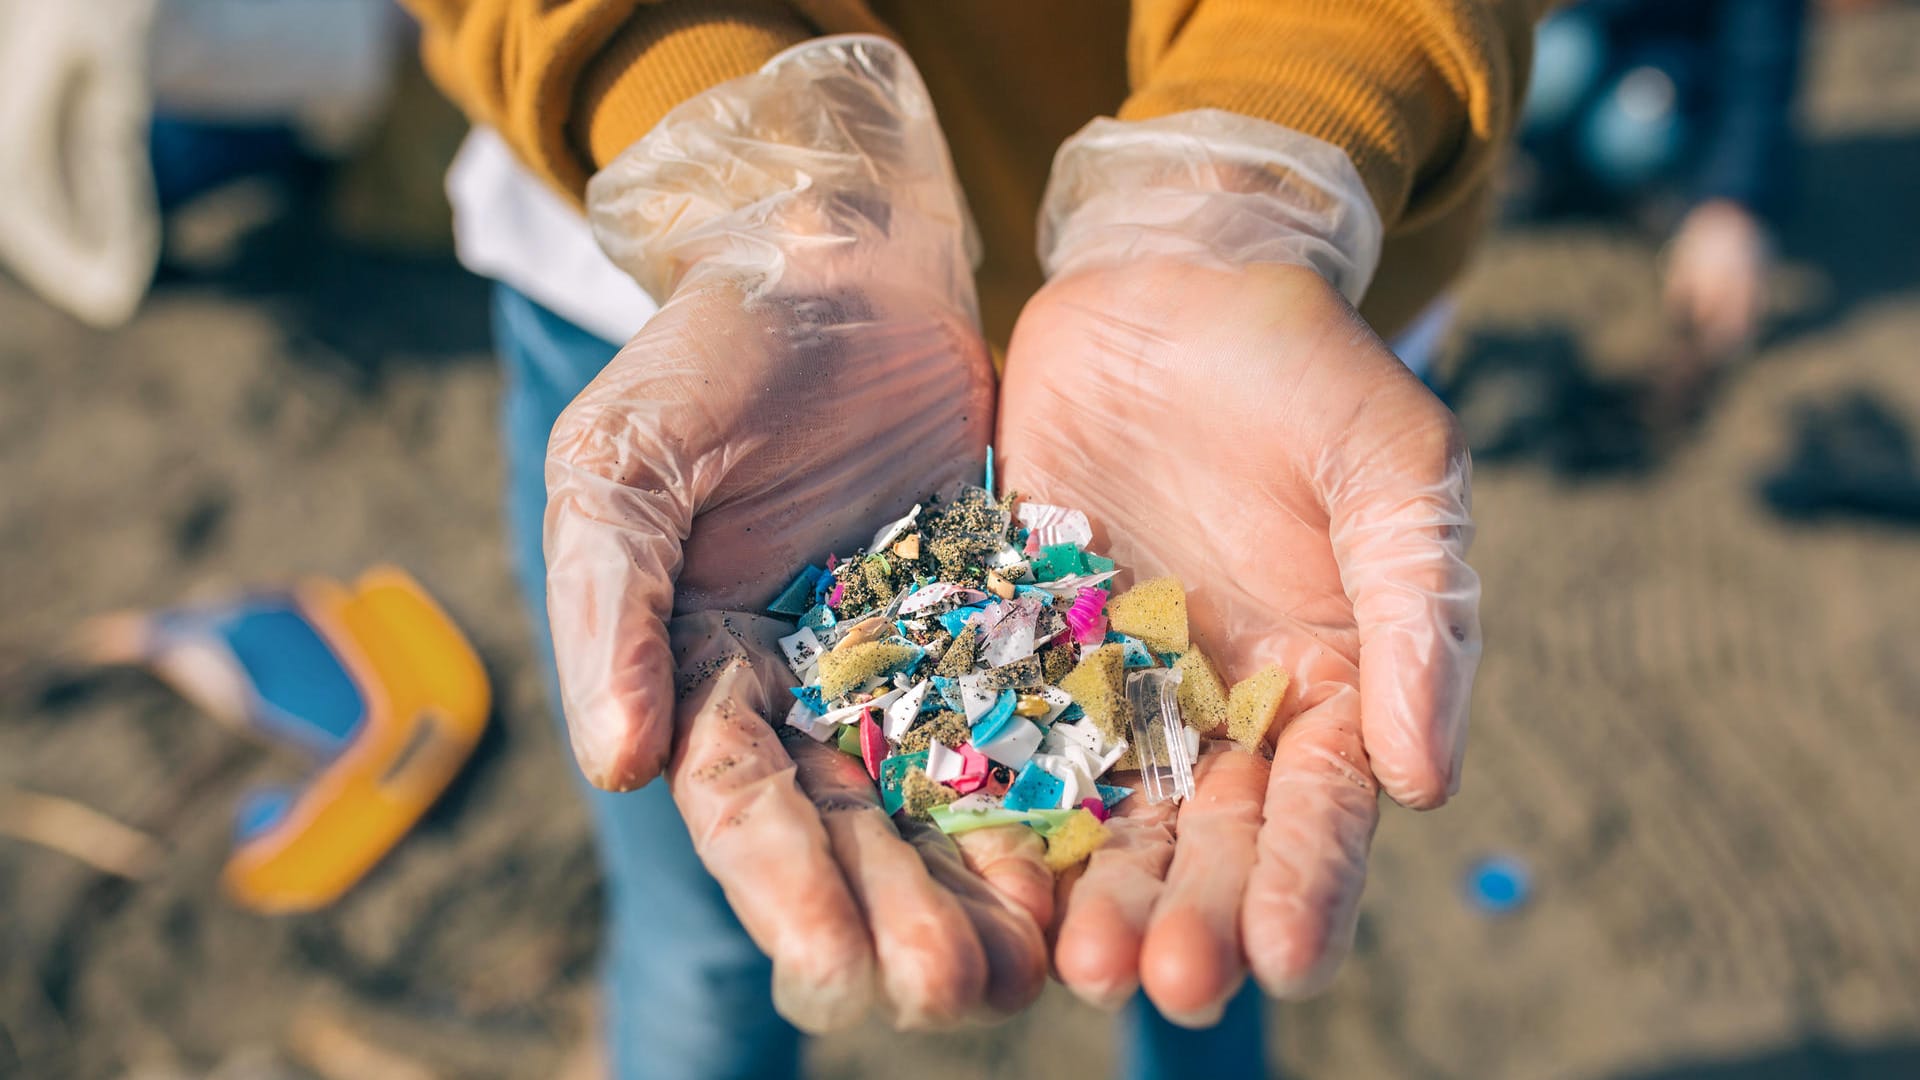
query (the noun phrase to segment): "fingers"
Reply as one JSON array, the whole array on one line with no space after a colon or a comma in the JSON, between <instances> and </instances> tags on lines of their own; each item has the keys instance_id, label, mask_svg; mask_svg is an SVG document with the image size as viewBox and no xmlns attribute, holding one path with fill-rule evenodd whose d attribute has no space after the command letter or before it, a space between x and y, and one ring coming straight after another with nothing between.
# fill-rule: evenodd
<instances>
[{"instance_id":1,"label":"fingers","mask_svg":"<svg viewBox=\"0 0 1920 1080\"><path fill-rule=\"evenodd\" d=\"M1126 799L1107 823L1111 839L1094 852L1082 869L1069 871L1060 878L1054 934L1054 966L1060 980L1083 1001L1108 1011L1118 1009L1141 987L1140 959L1150 919L1174 853L1174 807L1169 804L1150 804L1139 795Z\"/></svg>"},{"instance_id":2,"label":"fingers","mask_svg":"<svg viewBox=\"0 0 1920 1080\"><path fill-rule=\"evenodd\" d=\"M800 738L791 745L802 786L819 810L839 865L865 916L879 966L880 1004L898 1029L922 1029L952 1026L968 1018L985 995L988 978L987 957L965 911L951 892L936 881L914 847L901 838L879 804L870 779L860 761L827 745Z\"/></svg>"},{"instance_id":3,"label":"fingers","mask_svg":"<svg viewBox=\"0 0 1920 1080\"><path fill-rule=\"evenodd\" d=\"M980 1018L999 1019L1030 1006L1044 987L1048 971L1046 942L1032 908L1037 877L1044 876L1046 889L1041 903L1050 919L1052 875L1044 863L1044 846L1039 837L1023 825L976 830L952 839L924 822L901 821L901 833L916 847L935 879L948 888L961 903L987 956L988 978Z\"/></svg>"},{"instance_id":4,"label":"fingers","mask_svg":"<svg viewBox=\"0 0 1920 1080\"><path fill-rule=\"evenodd\" d=\"M1352 603L1360 644L1359 719L1375 777L1392 798L1416 810L1436 807L1458 790L1472 682L1481 652L1478 576L1465 560L1473 532L1470 510L1470 463L1450 414L1417 384L1387 388L1369 431L1324 464L1315 478L1330 513L1330 536L1342 583Z\"/></svg>"},{"instance_id":5,"label":"fingers","mask_svg":"<svg viewBox=\"0 0 1920 1080\"><path fill-rule=\"evenodd\" d=\"M1254 864L1247 886L1241 926L1247 960L1264 990L1275 997L1296 998L1315 994L1329 983L1351 949L1371 838L1378 820L1376 789L1361 742L1359 704L1352 686L1322 682L1306 691L1302 711L1287 724L1276 744Z\"/></svg>"},{"instance_id":6,"label":"fingers","mask_svg":"<svg viewBox=\"0 0 1920 1080\"><path fill-rule=\"evenodd\" d=\"M719 883L750 937L773 959L775 1008L798 1027L817 1032L847 1027L864 1016L874 1001L876 963L861 906L842 873L828 829L795 778L796 766L765 719L789 682L772 649L781 625L770 620L728 615L699 615L675 621L672 644L683 669L678 738L667 778L700 858Z\"/></svg>"},{"instance_id":7,"label":"fingers","mask_svg":"<svg viewBox=\"0 0 1920 1080\"><path fill-rule=\"evenodd\" d=\"M1147 994L1168 1020L1186 1027L1214 1025L1245 978L1241 939L1241 904L1254 863L1268 769L1263 757L1228 743L1212 743L1205 749L1196 770L1194 796L1180 805L1177 822L1178 839L1166 881L1154 906L1141 955L1142 981Z\"/></svg>"},{"instance_id":8,"label":"fingers","mask_svg":"<svg viewBox=\"0 0 1920 1080\"><path fill-rule=\"evenodd\" d=\"M660 772L668 754L674 709L673 662L665 624L672 614L674 579L681 566L681 540L690 530L692 510L673 484L645 482L643 475L664 470L639 461L648 451L633 444L637 420L622 409L597 407L592 386L559 418L549 444L547 466L548 501L544 538L547 563L548 608L564 710L575 754L586 777L602 789L627 790L643 785Z\"/></svg>"}]
</instances>

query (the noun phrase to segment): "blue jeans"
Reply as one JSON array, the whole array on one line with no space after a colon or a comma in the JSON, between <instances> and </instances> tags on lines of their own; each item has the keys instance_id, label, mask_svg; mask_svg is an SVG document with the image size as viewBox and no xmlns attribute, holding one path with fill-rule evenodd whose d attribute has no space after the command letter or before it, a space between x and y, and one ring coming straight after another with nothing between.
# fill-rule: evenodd
<instances>
[{"instance_id":1,"label":"blue jeans","mask_svg":"<svg viewBox=\"0 0 1920 1080\"><path fill-rule=\"evenodd\" d=\"M580 779L595 824L606 892L605 1017L613 1075L624 1080L654 1076L686 1080L731 1077L793 1077L798 1071L799 1034L775 1014L770 995L771 966L736 920L718 885L704 869L663 783L655 783L637 792L616 794L592 788ZM551 640L546 616L542 522L545 507L544 458L548 435L560 412L615 354L618 346L590 334L504 285L495 285L493 312L496 347L504 367L503 431L508 473L507 516L512 552L548 673L552 672ZM1168 1024L1139 996L1130 1008L1123 1052L1125 1075L1136 1080L1264 1076L1262 997L1251 984L1230 1005L1220 1026L1195 1033Z\"/></svg>"}]
</instances>

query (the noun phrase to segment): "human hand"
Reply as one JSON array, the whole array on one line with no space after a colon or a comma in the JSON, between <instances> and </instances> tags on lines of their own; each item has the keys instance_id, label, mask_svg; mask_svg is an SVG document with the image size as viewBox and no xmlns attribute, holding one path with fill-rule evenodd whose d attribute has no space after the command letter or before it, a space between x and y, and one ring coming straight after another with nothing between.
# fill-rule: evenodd
<instances>
[{"instance_id":1,"label":"human hand","mask_svg":"<svg viewBox=\"0 0 1920 1080\"><path fill-rule=\"evenodd\" d=\"M1364 282L1371 260L1365 228L1348 221L1340 192L1299 190L1324 162L1301 161L1279 188L1222 192L1221 177L1280 176L1287 168L1187 168L1241 132L1201 132L1201 147L1147 141L1145 166L1136 146L1100 151L1096 169L1070 173L1087 186L1042 236L1052 278L1023 312L1009 350L997 436L1007 486L1041 501L1079 507L1096 523L1096 543L1142 578L1171 574L1187 586L1193 638L1231 681L1275 663L1294 675L1268 759L1226 743L1208 743L1196 773L1196 794L1176 808L1130 799L1110 824L1115 838L1060 884L1053 944L1056 974L1082 998L1112 1008L1140 987L1176 1023L1213 1023L1250 968L1270 994L1301 997L1326 985L1350 947L1380 789L1412 808L1439 806L1458 785L1470 682L1479 653L1478 579L1463 559L1470 535L1467 456L1451 416L1366 327L1329 279Z\"/></svg>"},{"instance_id":2,"label":"human hand","mask_svg":"<svg viewBox=\"0 0 1920 1080\"><path fill-rule=\"evenodd\" d=\"M1750 212L1731 200L1715 199L1698 205L1684 218L1670 245L1664 290L1666 306L1701 351L1710 356L1726 356L1753 341L1766 300L1766 279L1769 261L1765 231Z\"/></svg>"},{"instance_id":3,"label":"human hand","mask_svg":"<svg viewBox=\"0 0 1920 1080\"><path fill-rule=\"evenodd\" d=\"M925 92L903 52L875 38L828 38L791 50L759 72L690 100L595 180L589 197L600 241L664 305L559 419L549 444L546 536L549 611L569 728L582 769L603 788L636 788L664 771L699 853L753 938L774 960L775 1004L794 1023L814 1031L851 1024L876 1006L900 1026L934 1026L1025 1007L1043 984L1052 881L1029 829L987 830L956 845L938 832L895 828L859 763L782 725L793 683L774 640L792 627L754 616L802 564L864 544L875 525L944 484L978 475L993 410L992 368L976 325L963 208Z\"/></svg>"}]
</instances>

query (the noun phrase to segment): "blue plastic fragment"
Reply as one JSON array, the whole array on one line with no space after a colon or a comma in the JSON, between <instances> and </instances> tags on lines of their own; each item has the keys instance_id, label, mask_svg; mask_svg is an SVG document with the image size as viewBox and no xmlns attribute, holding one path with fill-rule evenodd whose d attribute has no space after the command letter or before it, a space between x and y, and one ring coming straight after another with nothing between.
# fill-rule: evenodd
<instances>
[{"instance_id":1,"label":"blue plastic fragment","mask_svg":"<svg viewBox=\"0 0 1920 1080\"><path fill-rule=\"evenodd\" d=\"M990 444L986 449L986 460L984 474L984 489L991 497L995 492L994 450Z\"/></svg>"},{"instance_id":2,"label":"blue plastic fragment","mask_svg":"<svg viewBox=\"0 0 1920 1080\"><path fill-rule=\"evenodd\" d=\"M1464 886L1468 903L1482 914L1493 916L1507 915L1524 906L1531 896L1531 875L1525 863L1515 857L1490 856L1474 861L1467 870Z\"/></svg>"},{"instance_id":3,"label":"blue plastic fragment","mask_svg":"<svg viewBox=\"0 0 1920 1080\"><path fill-rule=\"evenodd\" d=\"M970 740L974 746L979 747L991 741L1002 733L1013 716L1018 696L1013 690L1003 690L990 710L971 727Z\"/></svg>"},{"instance_id":4,"label":"blue plastic fragment","mask_svg":"<svg viewBox=\"0 0 1920 1080\"><path fill-rule=\"evenodd\" d=\"M817 715L822 715L829 711L823 700L820 687L816 686L797 687L791 688L790 692Z\"/></svg>"},{"instance_id":5,"label":"blue plastic fragment","mask_svg":"<svg viewBox=\"0 0 1920 1080\"><path fill-rule=\"evenodd\" d=\"M1045 602L1051 602L1053 597L1052 593L1038 586L1023 584L1016 584L1015 589L1016 598L1028 596L1040 597Z\"/></svg>"},{"instance_id":6,"label":"blue plastic fragment","mask_svg":"<svg viewBox=\"0 0 1920 1080\"><path fill-rule=\"evenodd\" d=\"M800 618L799 626L810 628L818 632L829 629L838 624L838 619L831 609L823 605L817 605Z\"/></svg>"},{"instance_id":7,"label":"blue plastic fragment","mask_svg":"<svg viewBox=\"0 0 1920 1080\"><path fill-rule=\"evenodd\" d=\"M1133 789L1127 787L1102 784L1095 784L1099 795L1107 809L1111 810L1133 793Z\"/></svg>"},{"instance_id":8,"label":"blue plastic fragment","mask_svg":"<svg viewBox=\"0 0 1920 1080\"><path fill-rule=\"evenodd\" d=\"M1007 809L1023 811L1037 809L1056 809L1064 792L1064 782L1030 760L1024 766L1004 796L1003 805Z\"/></svg>"},{"instance_id":9,"label":"blue plastic fragment","mask_svg":"<svg viewBox=\"0 0 1920 1080\"><path fill-rule=\"evenodd\" d=\"M1128 670L1154 668L1154 657L1142 641L1129 635L1111 633L1107 635L1108 642L1122 644L1124 655L1124 667Z\"/></svg>"},{"instance_id":10,"label":"blue plastic fragment","mask_svg":"<svg viewBox=\"0 0 1920 1080\"><path fill-rule=\"evenodd\" d=\"M976 613L985 609L985 604L977 604L959 608L942 614L938 616L943 626L950 635L957 636L965 627L969 619Z\"/></svg>"},{"instance_id":11,"label":"blue plastic fragment","mask_svg":"<svg viewBox=\"0 0 1920 1080\"><path fill-rule=\"evenodd\" d=\"M1068 704L1055 719L1054 723L1073 723L1086 717L1084 711L1078 703Z\"/></svg>"},{"instance_id":12,"label":"blue plastic fragment","mask_svg":"<svg viewBox=\"0 0 1920 1080\"><path fill-rule=\"evenodd\" d=\"M821 567L809 565L800 572L768 607L769 612L794 617L804 615L814 604L813 597L821 577L825 572Z\"/></svg>"},{"instance_id":13,"label":"blue plastic fragment","mask_svg":"<svg viewBox=\"0 0 1920 1080\"><path fill-rule=\"evenodd\" d=\"M956 712L964 712L963 699L956 680L948 677L936 675L932 677L934 689L933 697L937 697L948 708Z\"/></svg>"}]
</instances>

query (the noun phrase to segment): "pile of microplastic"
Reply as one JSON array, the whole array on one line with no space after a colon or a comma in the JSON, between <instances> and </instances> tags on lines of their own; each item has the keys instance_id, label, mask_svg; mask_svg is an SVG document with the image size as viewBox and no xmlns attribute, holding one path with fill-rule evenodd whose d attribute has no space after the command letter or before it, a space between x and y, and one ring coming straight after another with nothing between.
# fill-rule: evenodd
<instances>
[{"instance_id":1,"label":"pile of microplastic","mask_svg":"<svg viewBox=\"0 0 1920 1080\"><path fill-rule=\"evenodd\" d=\"M1149 802L1188 797L1201 734L1222 731L1243 745L1257 746L1279 708L1289 677L1271 666L1226 690L1209 659L1189 642L1184 590L1171 577L1147 581L1113 597L1114 562L1087 550L1093 533L1084 513L966 486L945 500L930 500L880 530L861 553L804 569L769 607L800 623L780 644L799 682L786 723L863 761L889 812L930 820L947 833L1018 822L1045 836L1048 864L1057 871L1078 863L1108 839L1103 821L1134 789L1106 781L1133 769Z\"/></svg>"}]
</instances>

